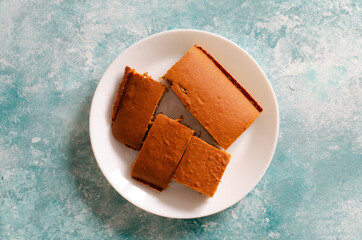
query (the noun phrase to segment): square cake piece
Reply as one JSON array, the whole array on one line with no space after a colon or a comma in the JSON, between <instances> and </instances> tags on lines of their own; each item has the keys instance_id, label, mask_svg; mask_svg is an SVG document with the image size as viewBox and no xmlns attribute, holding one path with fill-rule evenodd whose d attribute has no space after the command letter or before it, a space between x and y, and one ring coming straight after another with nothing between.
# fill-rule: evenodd
<instances>
[{"instance_id":1,"label":"square cake piece","mask_svg":"<svg viewBox=\"0 0 362 240\"><path fill-rule=\"evenodd\" d=\"M142 75L127 66L125 69L124 77L120 85L114 102L111 121L112 121L112 133L117 140L136 150L139 150L145 134L160 100L165 90L165 86L161 83L154 80L150 77L146 73Z\"/></svg>"},{"instance_id":2,"label":"square cake piece","mask_svg":"<svg viewBox=\"0 0 362 240\"><path fill-rule=\"evenodd\" d=\"M167 117L161 114L158 114L146 138L138 156L132 167L131 175L134 179L147 185L159 191L161 191L167 188L187 146L194 132L194 131L178 122Z\"/></svg>"},{"instance_id":3,"label":"square cake piece","mask_svg":"<svg viewBox=\"0 0 362 240\"><path fill-rule=\"evenodd\" d=\"M231 155L226 152L212 146L208 144L199 138L193 136L172 179L207 196L212 197L216 191L225 170L229 162Z\"/></svg>"},{"instance_id":4,"label":"square cake piece","mask_svg":"<svg viewBox=\"0 0 362 240\"><path fill-rule=\"evenodd\" d=\"M163 77L166 80L170 83L172 89L191 113L203 126L222 148L226 149L250 126L263 110L247 91L208 53L200 46L195 45L174 65L168 71Z\"/></svg>"}]
</instances>

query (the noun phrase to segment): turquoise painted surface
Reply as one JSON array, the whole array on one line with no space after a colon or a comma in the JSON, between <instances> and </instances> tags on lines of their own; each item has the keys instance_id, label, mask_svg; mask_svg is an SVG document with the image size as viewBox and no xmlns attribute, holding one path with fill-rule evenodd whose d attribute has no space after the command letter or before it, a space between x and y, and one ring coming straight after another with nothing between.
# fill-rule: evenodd
<instances>
[{"instance_id":1,"label":"turquoise painted surface","mask_svg":"<svg viewBox=\"0 0 362 240\"><path fill-rule=\"evenodd\" d=\"M0 0L0 239L241 239L361 239L362 227L361 185L362 151L361 107L362 63L362 4L360 0L308 1L159 1L20 1ZM220 34L242 46L259 62L269 78L278 98L280 110L280 134L277 149L271 165L265 176L253 191L236 205L218 214L200 219L176 220L154 216L135 207L120 196L107 182L98 168L91 149L88 133L88 120L91 98L102 74L110 63L123 51L138 40L161 31L180 28L195 28Z\"/></svg>"}]
</instances>

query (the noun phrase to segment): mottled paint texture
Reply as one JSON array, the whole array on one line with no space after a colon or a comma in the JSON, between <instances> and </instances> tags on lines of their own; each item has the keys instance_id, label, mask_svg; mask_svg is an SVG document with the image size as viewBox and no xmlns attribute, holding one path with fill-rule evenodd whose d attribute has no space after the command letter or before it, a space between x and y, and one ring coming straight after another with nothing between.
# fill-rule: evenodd
<instances>
[{"instance_id":1,"label":"mottled paint texture","mask_svg":"<svg viewBox=\"0 0 362 240\"><path fill-rule=\"evenodd\" d=\"M362 228L361 186L362 182L361 90L362 80L362 6L361 0L239 1L90 1L0 0L0 239L246 239L360 239ZM239 203L220 213L200 219L176 220L155 216L135 207L119 195L107 182L97 166L89 141L88 121L91 98L100 79L109 64L123 51L133 43L154 33L177 28L195 28L220 34L242 46L258 61L268 76L275 91L280 106L280 133L276 152L269 170L254 190Z\"/></svg>"}]
</instances>

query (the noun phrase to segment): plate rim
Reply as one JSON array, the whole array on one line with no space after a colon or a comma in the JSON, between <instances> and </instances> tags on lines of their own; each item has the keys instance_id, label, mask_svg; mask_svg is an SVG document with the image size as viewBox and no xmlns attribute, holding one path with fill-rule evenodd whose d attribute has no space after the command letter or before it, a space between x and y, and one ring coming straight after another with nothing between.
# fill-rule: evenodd
<instances>
[{"instance_id":1,"label":"plate rim","mask_svg":"<svg viewBox=\"0 0 362 240\"><path fill-rule=\"evenodd\" d=\"M225 210L231 207L239 202L253 190L265 175L266 172L269 168L275 154L276 148L278 142L279 136L280 121L279 116L279 108L277 99L273 88L271 84L269 79L259 64L247 51L237 44L230 40L224 37L217 34L202 30L192 29L175 29L171 30L168 30L153 34L149 36L145 37L138 41L132 44L123 51L118 54L118 55L107 68L101 77L94 92L89 113L89 136L94 157L95 157L97 164L100 169L102 173L114 190L129 202L135 206L147 212L160 216L169 218L180 219L188 219L204 217L212 215ZM213 210L205 214L199 215L191 215L188 217L181 217L164 214L147 209L146 209L136 202L132 201L120 192L117 188L112 182L109 177L105 172L100 163L99 157L95 150L94 142L92 139L92 118L94 106L95 105L94 100L99 92L100 87L100 83L105 76L110 72L117 60L130 49L137 47L137 45L163 35L171 34L174 33L192 33L203 34L222 39L223 40L237 48L245 54L256 66L262 75L267 81L266 82L271 91L273 100L276 108L275 115L276 127L274 132L275 136L274 140L272 153L267 163L264 168L261 172L259 176L257 181L252 185L240 199L220 210L213 211Z\"/></svg>"}]
</instances>

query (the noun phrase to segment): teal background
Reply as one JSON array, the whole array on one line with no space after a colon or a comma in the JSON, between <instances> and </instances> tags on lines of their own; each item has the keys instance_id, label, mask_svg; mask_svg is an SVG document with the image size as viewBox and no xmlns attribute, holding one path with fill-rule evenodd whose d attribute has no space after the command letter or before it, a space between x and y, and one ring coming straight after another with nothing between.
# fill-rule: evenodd
<instances>
[{"instance_id":1,"label":"teal background","mask_svg":"<svg viewBox=\"0 0 362 240\"><path fill-rule=\"evenodd\" d=\"M362 153L361 119L362 51L362 2L350 0L242 1L89 1L43 0L31 1L0 0L0 239L361 239L362 227L361 183ZM153 215L137 208L125 200L111 187L98 168L90 146L88 118L92 96L99 81L106 68L120 53L139 40L163 30L191 28L209 31L230 39L248 51L263 68L275 91L280 109L280 134L274 158L266 174L253 191L238 203L223 212L204 218L184 220L169 219Z\"/></svg>"}]
</instances>

